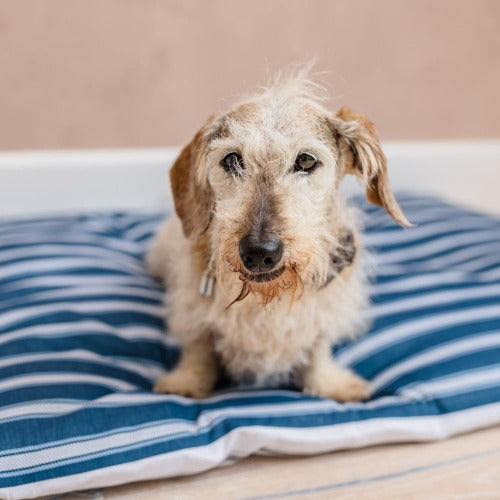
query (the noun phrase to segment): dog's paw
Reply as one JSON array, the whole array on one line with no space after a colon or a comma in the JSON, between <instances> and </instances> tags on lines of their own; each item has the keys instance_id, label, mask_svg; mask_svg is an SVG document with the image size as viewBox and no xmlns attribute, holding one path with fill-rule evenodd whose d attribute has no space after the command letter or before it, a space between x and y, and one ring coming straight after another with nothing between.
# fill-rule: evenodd
<instances>
[{"instance_id":1,"label":"dog's paw","mask_svg":"<svg viewBox=\"0 0 500 500\"><path fill-rule=\"evenodd\" d=\"M345 402L355 402L369 399L370 395L370 391L369 382L355 374L351 373L349 377L347 377L336 385L327 397L330 397L338 401Z\"/></svg>"},{"instance_id":2,"label":"dog's paw","mask_svg":"<svg viewBox=\"0 0 500 500\"><path fill-rule=\"evenodd\" d=\"M200 377L195 373L186 370L178 369L174 369L174 370L165 374L159 378L153 389L156 393L173 394L199 399L206 397L209 395L212 389L212 384L208 381L208 377L204 379Z\"/></svg>"},{"instance_id":3,"label":"dog's paw","mask_svg":"<svg viewBox=\"0 0 500 500\"><path fill-rule=\"evenodd\" d=\"M336 370L335 377L315 377L307 381L304 387L304 392L313 395L325 398L334 399L341 402L356 402L365 400L370 397L370 389L369 384L366 380L346 368L341 370Z\"/></svg>"}]
</instances>

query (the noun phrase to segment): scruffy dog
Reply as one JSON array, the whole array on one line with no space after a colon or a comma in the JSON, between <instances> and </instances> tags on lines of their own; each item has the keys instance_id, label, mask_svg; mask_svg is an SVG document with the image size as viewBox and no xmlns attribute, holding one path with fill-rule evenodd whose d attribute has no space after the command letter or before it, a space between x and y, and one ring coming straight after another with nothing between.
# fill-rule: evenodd
<instances>
[{"instance_id":1,"label":"scruffy dog","mask_svg":"<svg viewBox=\"0 0 500 500\"><path fill-rule=\"evenodd\" d=\"M368 382L334 361L331 352L332 343L363 332L365 328L362 312L367 303L364 275L359 265L360 242L353 209L347 207L339 191L339 184L347 173L365 180L368 201L383 206L394 220L405 227L409 224L393 196L386 171L386 161L372 122L345 107L333 115L320 104L317 85L300 75L285 80L281 79L257 95L237 104L224 114L210 118L180 154L171 170L170 175L177 216L170 218L159 231L147 258L150 271L165 280L168 291L166 298L170 331L182 344L182 355L177 367L159 378L155 391L201 398L208 395L216 384L220 365L236 381L258 385L294 382L307 393L343 401L356 401L368 397Z\"/></svg>"}]
</instances>

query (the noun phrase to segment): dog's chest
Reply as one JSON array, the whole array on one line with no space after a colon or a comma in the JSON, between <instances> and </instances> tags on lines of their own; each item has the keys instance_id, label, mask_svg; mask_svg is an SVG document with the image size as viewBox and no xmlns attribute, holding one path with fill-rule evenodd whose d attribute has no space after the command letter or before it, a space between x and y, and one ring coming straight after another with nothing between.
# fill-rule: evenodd
<instances>
[{"instance_id":1,"label":"dog's chest","mask_svg":"<svg viewBox=\"0 0 500 500\"><path fill-rule=\"evenodd\" d=\"M315 308L305 304L281 305L264 308L259 305L255 307L248 303L243 303L237 307L232 307L218 320L215 335L215 349L225 368L234 379L246 381L251 380L264 383L267 379L279 377L283 379L297 367L306 363L312 346L320 331L318 327Z\"/></svg>"}]
</instances>

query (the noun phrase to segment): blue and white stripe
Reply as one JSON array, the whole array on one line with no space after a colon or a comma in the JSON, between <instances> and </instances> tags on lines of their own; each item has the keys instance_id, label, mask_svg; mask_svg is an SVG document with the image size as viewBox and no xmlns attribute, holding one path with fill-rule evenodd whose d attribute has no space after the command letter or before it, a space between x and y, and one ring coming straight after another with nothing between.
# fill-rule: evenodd
<instances>
[{"instance_id":1,"label":"blue and white stripe","mask_svg":"<svg viewBox=\"0 0 500 500\"><path fill-rule=\"evenodd\" d=\"M152 394L151 385L165 366L173 366L178 358L178 347L163 331L162 289L144 270L143 255L162 215L115 213L0 221L0 497L22 498L201 471L249 453L313 453L385 442L437 439L500 422L500 221L425 197L401 195L402 206L416 228L405 231L394 226L381 209L364 205L366 225L365 243L375 251L376 276L370 286L373 325L366 337L334 348L338 360L371 380L373 398L365 403L344 404L303 395L291 390L261 390L225 387L204 401Z\"/></svg>"}]
</instances>

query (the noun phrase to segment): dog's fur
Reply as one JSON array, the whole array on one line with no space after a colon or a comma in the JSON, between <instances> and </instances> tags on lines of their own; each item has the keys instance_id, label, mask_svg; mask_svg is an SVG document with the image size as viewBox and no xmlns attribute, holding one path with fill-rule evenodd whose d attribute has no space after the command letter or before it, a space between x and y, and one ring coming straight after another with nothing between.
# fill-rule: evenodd
<instances>
[{"instance_id":1,"label":"dog's fur","mask_svg":"<svg viewBox=\"0 0 500 500\"><path fill-rule=\"evenodd\" d=\"M336 364L331 355L331 345L341 339L362 333L365 328L362 312L367 303L364 275L359 265L360 241L355 222L355 212L345 204L339 192L339 184L346 174L354 174L365 181L368 200L384 207L395 221L405 226L409 224L393 196L387 176L386 161L372 122L344 107L333 116L320 103L317 86L302 75L280 80L256 96L235 105L225 114L211 118L181 152L171 171L171 182L177 215L167 220L158 233L147 258L150 272L165 280L168 291L166 299L170 332L182 343L182 357L177 367L159 378L155 391L199 397L207 396L216 384L220 363L235 381L260 384L295 382L307 393L344 401L360 400L368 396L368 383L351 371ZM269 281L257 282L245 269L238 252L239 241L246 233L265 230L277 234L283 243L282 274ZM321 164L310 174L293 171L298 153L313 152ZM228 173L221 165L222 158L231 151L240 152L245 166L236 173ZM200 297L199 286L203 272L216 277L212 297Z\"/></svg>"}]
</instances>

